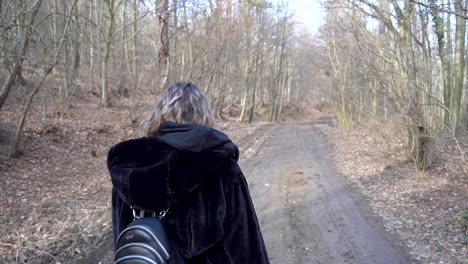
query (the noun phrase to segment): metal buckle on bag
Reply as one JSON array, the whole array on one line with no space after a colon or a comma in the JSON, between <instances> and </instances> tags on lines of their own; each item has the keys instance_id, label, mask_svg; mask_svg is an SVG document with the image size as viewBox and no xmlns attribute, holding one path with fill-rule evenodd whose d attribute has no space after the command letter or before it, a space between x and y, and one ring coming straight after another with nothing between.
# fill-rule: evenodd
<instances>
[{"instance_id":1,"label":"metal buckle on bag","mask_svg":"<svg viewBox=\"0 0 468 264\"><path fill-rule=\"evenodd\" d=\"M135 208L133 207L131 207L133 215L133 219L135 220L143 218L145 215L146 210L139 209L139 215L137 212ZM159 212L159 214L158 214L155 212L151 212L151 216L153 217L157 217L160 219L164 218L167 213L169 210L169 208L168 208Z\"/></svg>"},{"instance_id":2,"label":"metal buckle on bag","mask_svg":"<svg viewBox=\"0 0 468 264\"><path fill-rule=\"evenodd\" d=\"M139 214L137 214L137 212L135 208L133 207L131 207L133 215L133 219L136 220L144 217L145 215L145 210L140 209Z\"/></svg>"},{"instance_id":3,"label":"metal buckle on bag","mask_svg":"<svg viewBox=\"0 0 468 264\"><path fill-rule=\"evenodd\" d=\"M134 207L131 207L133 215L133 219L135 220L139 219L139 216L138 216L136 211Z\"/></svg>"},{"instance_id":4,"label":"metal buckle on bag","mask_svg":"<svg viewBox=\"0 0 468 264\"><path fill-rule=\"evenodd\" d=\"M168 208L166 209L165 209L160 212L158 218L159 216L159 220L160 219L164 218L167 213L169 210L169 208Z\"/></svg>"}]
</instances>

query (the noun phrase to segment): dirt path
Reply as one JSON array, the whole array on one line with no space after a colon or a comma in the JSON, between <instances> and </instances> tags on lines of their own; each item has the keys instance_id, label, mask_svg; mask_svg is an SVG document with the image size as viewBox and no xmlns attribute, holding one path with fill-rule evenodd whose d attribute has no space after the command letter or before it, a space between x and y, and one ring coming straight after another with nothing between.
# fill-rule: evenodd
<instances>
[{"instance_id":1,"label":"dirt path","mask_svg":"<svg viewBox=\"0 0 468 264\"><path fill-rule=\"evenodd\" d=\"M271 263L302 263L306 264L321 263L413 263L411 259L399 249L394 240L389 240L371 217L365 212L366 208L348 187L327 159L327 148L322 142L316 127L320 122L313 123L286 123L262 126L247 136L233 133L232 138L236 138L242 153L247 153L241 159L240 163L248 182L270 257ZM98 263L94 260L100 259L102 263L110 263L112 256L109 243L104 243L98 251L89 258L83 259L78 263Z\"/></svg>"},{"instance_id":2,"label":"dirt path","mask_svg":"<svg viewBox=\"0 0 468 264\"><path fill-rule=\"evenodd\" d=\"M273 126L267 134L268 139L261 150L254 156L240 163L248 180L256 209L272 263L401 263L411 263L410 259L388 240L367 213L361 213L362 209L343 180L329 164L325 145L321 142L315 124L286 123Z\"/></svg>"}]
</instances>

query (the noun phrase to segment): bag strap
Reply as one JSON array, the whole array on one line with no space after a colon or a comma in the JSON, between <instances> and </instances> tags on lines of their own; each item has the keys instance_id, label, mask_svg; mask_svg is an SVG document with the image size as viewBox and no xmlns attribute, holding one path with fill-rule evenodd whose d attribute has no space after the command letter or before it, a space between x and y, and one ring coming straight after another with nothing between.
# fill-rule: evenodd
<instances>
[{"instance_id":1,"label":"bag strap","mask_svg":"<svg viewBox=\"0 0 468 264\"><path fill-rule=\"evenodd\" d=\"M132 210L134 220L139 219L145 217L146 213L152 213L150 214L152 217L156 217L160 219L164 218L167 213L169 210L169 208L166 209L159 212L159 214L157 214L157 212L152 211L148 211L130 206L130 207ZM139 210L138 214L137 211L137 210Z\"/></svg>"},{"instance_id":2,"label":"bag strap","mask_svg":"<svg viewBox=\"0 0 468 264\"><path fill-rule=\"evenodd\" d=\"M175 208L176 207L182 202L188 199L194 192L199 190L204 183L205 182L201 182L194 188L185 196L179 200L171 204L165 209L159 212L159 213L152 211L148 211L141 209L136 208L132 206L129 207L132 209L133 213L134 220L139 219L144 217L146 212L151 213L152 218L153 217L158 217L159 219L163 219L170 210ZM136 210L139 210L139 214L137 214Z\"/></svg>"},{"instance_id":3,"label":"bag strap","mask_svg":"<svg viewBox=\"0 0 468 264\"><path fill-rule=\"evenodd\" d=\"M170 210L178 206L181 202L186 200L190 197L192 193L198 190L203 184L199 182L199 185L194 188L191 192L181 199L169 205L166 209L162 210L158 213L153 211L148 211L141 209L136 208L132 206L129 207L132 209L134 221L141 218L145 217L146 213L151 213L151 217L156 217L160 219L163 219ZM139 210L139 213L137 213L137 210Z\"/></svg>"}]
</instances>

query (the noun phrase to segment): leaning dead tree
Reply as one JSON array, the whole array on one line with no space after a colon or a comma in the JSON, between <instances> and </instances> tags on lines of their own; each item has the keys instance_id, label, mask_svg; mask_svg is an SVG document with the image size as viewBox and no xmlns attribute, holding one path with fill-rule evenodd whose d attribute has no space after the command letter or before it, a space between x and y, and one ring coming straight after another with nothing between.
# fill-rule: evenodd
<instances>
[{"instance_id":1,"label":"leaning dead tree","mask_svg":"<svg viewBox=\"0 0 468 264\"><path fill-rule=\"evenodd\" d=\"M48 65L45 69L43 75L27 97L27 100L23 108L22 114L15 134L15 138L12 145L11 150L11 157L18 157L19 153L19 146L20 142L27 116L31 107L33 99L38 92L41 87L46 79L52 71L57 64L59 60L59 56L65 41L65 37L70 26L71 14L67 14L68 18L65 25L62 30L61 37L54 50L52 56L51 60ZM38 8L42 5L42 0L37 1ZM71 9L75 6L78 0L74 0Z\"/></svg>"}]
</instances>

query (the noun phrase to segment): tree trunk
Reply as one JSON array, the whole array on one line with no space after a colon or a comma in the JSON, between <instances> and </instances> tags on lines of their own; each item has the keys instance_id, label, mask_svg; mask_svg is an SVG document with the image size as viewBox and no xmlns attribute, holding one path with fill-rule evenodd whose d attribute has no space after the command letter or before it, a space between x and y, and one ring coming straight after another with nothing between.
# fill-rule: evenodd
<instances>
[{"instance_id":1,"label":"tree trunk","mask_svg":"<svg viewBox=\"0 0 468 264\"><path fill-rule=\"evenodd\" d=\"M179 52L179 39L178 18L178 1L176 0L172 0L172 28L174 28L174 31L173 31L171 43L173 43L173 48L172 52L173 56L173 61L170 62L174 65L177 65L179 64L178 56ZM170 78L168 79L172 82L176 78L176 73L174 72L175 73L170 73ZM177 70L179 70L178 66L177 66Z\"/></svg>"},{"instance_id":2,"label":"tree trunk","mask_svg":"<svg viewBox=\"0 0 468 264\"><path fill-rule=\"evenodd\" d=\"M285 55L286 43L286 17L284 17L282 22L281 29L281 39L278 40L281 41L279 55L278 69L276 73L276 79L275 77L276 82L274 83L273 92L273 98L272 102L273 106L271 111L271 115L270 121L277 122L278 116L279 107L281 103L281 99L283 78L283 64Z\"/></svg>"},{"instance_id":3,"label":"tree trunk","mask_svg":"<svg viewBox=\"0 0 468 264\"><path fill-rule=\"evenodd\" d=\"M160 75L159 90L162 91L167 87L168 82L168 78L170 66L169 61L169 44L168 25L169 19L168 0L160 0L157 10L160 10L160 13L158 17L159 27L159 37L158 58L158 62L160 69Z\"/></svg>"},{"instance_id":4,"label":"tree trunk","mask_svg":"<svg viewBox=\"0 0 468 264\"><path fill-rule=\"evenodd\" d=\"M465 111L463 113L464 125L465 131L468 131L468 85L465 85L464 92L464 107ZM468 77L468 67L465 67L465 78ZM465 54L468 54L468 45L465 45ZM466 6L466 9L468 9L468 3Z\"/></svg>"},{"instance_id":5,"label":"tree trunk","mask_svg":"<svg viewBox=\"0 0 468 264\"><path fill-rule=\"evenodd\" d=\"M33 27L36 16L42 4L42 0L38 0L40 1L35 2L35 6L32 7L31 13L27 19L24 19L25 23L21 40L20 53L16 56L13 68L7 80L0 91L0 109L2 108L10 92L12 87L18 79L22 79L22 64L27 53L28 48L33 31ZM23 8L27 8L24 5Z\"/></svg>"},{"instance_id":6,"label":"tree trunk","mask_svg":"<svg viewBox=\"0 0 468 264\"><path fill-rule=\"evenodd\" d=\"M130 96L129 91L134 89L129 89L129 86L132 87L134 82L133 79L133 75L131 69L131 63L129 53L129 47L128 49L129 42L127 41L128 35L127 24L128 26L127 11L128 13L127 1L123 1L117 5L122 5L121 8L120 18L119 19L121 24L120 35L120 41L121 45L119 57L119 66L120 72L125 73L131 73L129 74L124 74L119 77L118 84L118 95L126 97Z\"/></svg>"},{"instance_id":7,"label":"tree trunk","mask_svg":"<svg viewBox=\"0 0 468 264\"><path fill-rule=\"evenodd\" d=\"M251 84L251 75L253 68L253 61L252 57L254 52L252 49L252 24L249 10L246 10L246 17L247 21L245 23L246 29L245 27L246 33L246 46L245 53L246 51L245 62L244 74L243 91L243 97L241 105L241 112L239 118L239 122L248 122L248 113L247 113L250 101L250 96L251 92L249 88Z\"/></svg>"},{"instance_id":8,"label":"tree trunk","mask_svg":"<svg viewBox=\"0 0 468 264\"><path fill-rule=\"evenodd\" d=\"M132 77L132 87L134 88L138 87L138 59L137 44L138 38L137 34L138 30L138 21L137 23L138 15L138 0L133 0L132 3L133 22L132 29L132 36L133 38L131 44L132 42L132 60L131 58L132 65L131 69Z\"/></svg>"},{"instance_id":9,"label":"tree trunk","mask_svg":"<svg viewBox=\"0 0 468 264\"><path fill-rule=\"evenodd\" d=\"M456 16L455 43L455 49L453 71L453 75L454 81L453 86L454 90L453 95L453 107L454 123L455 121L454 128L458 127L459 122L462 109L463 109L462 103L464 78L465 58L466 55L464 54L465 50L466 26L467 21L461 16ZM455 1L454 4L455 10L457 14L464 15L466 14L465 8L463 5L463 1Z\"/></svg>"},{"instance_id":10,"label":"tree trunk","mask_svg":"<svg viewBox=\"0 0 468 264\"><path fill-rule=\"evenodd\" d=\"M437 38L438 51L441 62L442 68L443 92L443 101L445 106L444 121L445 125L450 125L451 121L453 121L453 117L452 98L452 88L449 68L450 66L450 54L446 47L445 32L444 22L442 17L440 15L438 10L435 6L432 10L432 13L434 25L434 33L436 34ZM451 35L451 32L448 32L447 35ZM432 4L434 4L434 0L432 0Z\"/></svg>"},{"instance_id":11,"label":"tree trunk","mask_svg":"<svg viewBox=\"0 0 468 264\"><path fill-rule=\"evenodd\" d=\"M65 103L68 99L70 87L72 82L72 78L70 76L70 66L73 66L72 57L71 52L72 54L72 46L70 41L66 41L63 45L64 53L63 51L64 61L64 68L62 73L63 75L62 81L63 85L59 85L59 113L62 114L65 112ZM66 14L68 13L72 15L75 10L68 8L67 3L63 3L63 7L61 13ZM62 15L62 21L61 28L65 28L65 27L69 20L70 19ZM71 36L71 35L70 32L67 32L67 39L71 37L72 39L76 36ZM57 36L57 44L60 40L61 36Z\"/></svg>"},{"instance_id":12,"label":"tree trunk","mask_svg":"<svg viewBox=\"0 0 468 264\"><path fill-rule=\"evenodd\" d=\"M101 53L101 107L105 108L110 106L110 102L108 92L108 75L109 61L111 50L112 40L113 34L114 18L115 0L105 0L106 8L106 15L104 23L105 27L104 45L104 49Z\"/></svg>"},{"instance_id":13,"label":"tree trunk","mask_svg":"<svg viewBox=\"0 0 468 264\"><path fill-rule=\"evenodd\" d=\"M73 10L72 10L74 21L74 25L73 48L73 56L72 79L73 79L77 78L80 74L81 67L81 61L82 57L81 52L81 43L83 34L81 25L79 20L80 18L80 11L82 11L78 9L78 5L77 4Z\"/></svg>"},{"instance_id":14,"label":"tree trunk","mask_svg":"<svg viewBox=\"0 0 468 264\"><path fill-rule=\"evenodd\" d=\"M89 4L89 18L88 18L91 22L87 23L89 24L89 36L90 40L89 51L89 55L90 59L89 64L90 85L89 90L93 92L94 92L94 71L95 67L94 58L94 41L93 43L94 37L93 27L94 28L92 21L98 22L95 19L93 10L95 10L97 3L96 5L96 0L92 0Z\"/></svg>"}]
</instances>

